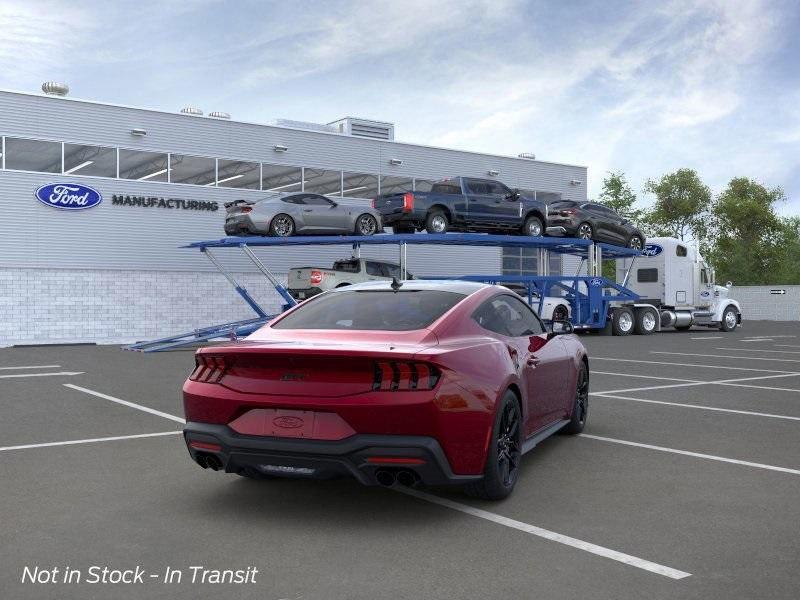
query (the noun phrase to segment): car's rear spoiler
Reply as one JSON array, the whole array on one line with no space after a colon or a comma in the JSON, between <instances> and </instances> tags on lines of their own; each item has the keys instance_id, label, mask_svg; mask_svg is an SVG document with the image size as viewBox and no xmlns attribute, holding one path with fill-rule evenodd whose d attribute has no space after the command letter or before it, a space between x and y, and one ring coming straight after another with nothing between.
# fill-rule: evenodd
<instances>
[{"instance_id":1,"label":"car's rear spoiler","mask_svg":"<svg viewBox=\"0 0 800 600\"><path fill-rule=\"evenodd\" d=\"M256 203L256 201L245 200L243 199L239 199L232 202L228 202L224 204L225 209L234 208L240 206L251 205Z\"/></svg>"}]
</instances>

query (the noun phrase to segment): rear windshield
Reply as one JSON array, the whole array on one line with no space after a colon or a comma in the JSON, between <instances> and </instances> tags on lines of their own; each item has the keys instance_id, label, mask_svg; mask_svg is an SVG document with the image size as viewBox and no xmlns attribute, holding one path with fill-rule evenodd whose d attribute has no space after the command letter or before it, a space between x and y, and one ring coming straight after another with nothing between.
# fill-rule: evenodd
<instances>
[{"instance_id":1,"label":"rear windshield","mask_svg":"<svg viewBox=\"0 0 800 600\"><path fill-rule=\"evenodd\" d=\"M562 209L563 208L571 208L577 206L577 202L566 200L562 200L558 199L560 200L555 200L549 203L549 207L554 208Z\"/></svg>"},{"instance_id":2,"label":"rear windshield","mask_svg":"<svg viewBox=\"0 0 800 600\"><path fill-rule=\"evenodd\" d=\"M463 294L438 290L401 290L396 293L389 290L357 290L336 292L322 295L302 306L273 325L274 329L312 329L408 331L425 328L467 296Z\"/></svg>"}]
</instances>

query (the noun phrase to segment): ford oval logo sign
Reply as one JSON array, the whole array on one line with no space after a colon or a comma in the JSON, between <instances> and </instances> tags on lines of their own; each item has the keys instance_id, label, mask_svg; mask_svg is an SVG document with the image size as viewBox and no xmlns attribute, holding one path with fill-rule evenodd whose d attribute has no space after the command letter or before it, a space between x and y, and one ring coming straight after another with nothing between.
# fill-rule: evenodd
<instances>
[{"instance_id":1,"label":"ford oval logo sign","mask_svg":"<svg viewBox=\"0 0 800 600\"><path fill-rule=\"evenodd\" d=\"M94 189L84 185L78 184L71 184L60 183L44 185L35 190L35 197L42 203L55 208L67 210L80 210L94 207L102 202L102 195Z\"/></svg>"},{"instance_id":2,"label":"ford oval logo sign","mask_svg":"<svg viewBox=\"0 0 800 600\"><path fill-rule=\"evenodd\" d=\"M642 256L653 257L658 255L663 252L663 247L657 244L646 244L644 249L641 252Z\"/></svg>"},{"instance_id":3,"label":"ford oval logo sign","mask_svg":"<svg viewBox=\"0 0 800 600\"><path fill-rule=\"evenodd\" d=\"M302 427L304 424L304 420L298 417L288 416L280 416L273 419L273 425L280 428L292 429Z\"/></svg>"},{"instance_id":4,"label":"ford oval logo sign","mask_svg":"<svg viewBox=\"0 0 800 600\"><path fill-rule=\"evenodd\" d=\"M593 287L601 287L603 284L603 279L599 278L593 278L589 280L589 285Z\"/></svg>"}]
</instances>

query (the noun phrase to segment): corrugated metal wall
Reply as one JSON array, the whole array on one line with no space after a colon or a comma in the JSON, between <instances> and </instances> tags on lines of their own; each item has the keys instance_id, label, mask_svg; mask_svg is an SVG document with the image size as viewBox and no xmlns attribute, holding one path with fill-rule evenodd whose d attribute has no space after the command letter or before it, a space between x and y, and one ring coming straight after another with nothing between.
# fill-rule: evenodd
<instances>
[{"instance_id":1,"label":"corrugated metal wall","mask_svg":"<svg viewBox=\"0 0 800 600\"><path fill-rule=\"evenodd\" d=\"M0 91L0 135L14 136L272 163L431 179L459 175L484 177L490 168L500 171L498 179L510 186L561 193L564 197L579 200L586 198L586 167L555 164L261 125L188 116L67 99ZM223 237L224 209L214 212L111 205L112 194L166 197L223 202L242 197L260 197L260 191L7 171L0 171L0 255L5 266L157 270L204 270L211 267L199 252L176 248L191 241ZM496 249L417 247L409 249L409 267L419 275L452 275L478 272L491 273L500 271L500 252ZM99 207L80 211L59 211L35 201L34 191L39 185L60 182L80 182L101 192L105 200ZM350 246L261 251L268 265L278 273L298 264L325 264L350 253ZM219 256L234 270L252 270L249 263L228 252ZM394 247L364 249L363 255L397 259ZM130 132L136 127L148 131L145 137L133 137ZM277 143L288 147L288 151L278 154L272 149ZM389 158L403 160L403 165L389 166Z\"/></svg>"}]
</instances>

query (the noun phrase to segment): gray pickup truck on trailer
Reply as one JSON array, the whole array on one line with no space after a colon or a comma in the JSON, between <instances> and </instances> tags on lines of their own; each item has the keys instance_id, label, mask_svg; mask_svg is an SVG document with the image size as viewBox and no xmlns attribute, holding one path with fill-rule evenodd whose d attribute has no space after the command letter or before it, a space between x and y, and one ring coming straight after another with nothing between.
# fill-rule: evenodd
<instances>
[{"instance_id":1,"label":"gray pickup truck on trailer","mask_svg":"<svg viewBox=\"0 0 800 600\"><path fill-rule=\"evenodd\" d=\"M535 236L544 235L547 221L547 203L509 188L496 180L461 177L434 182L430 192L404 192L381 195L373 201L373 207L381 213L384 226L391 226L394 233L411 233L423 229L430 233L445 233L449 231L511 233Z\"/></svg>"}]
</instances>

